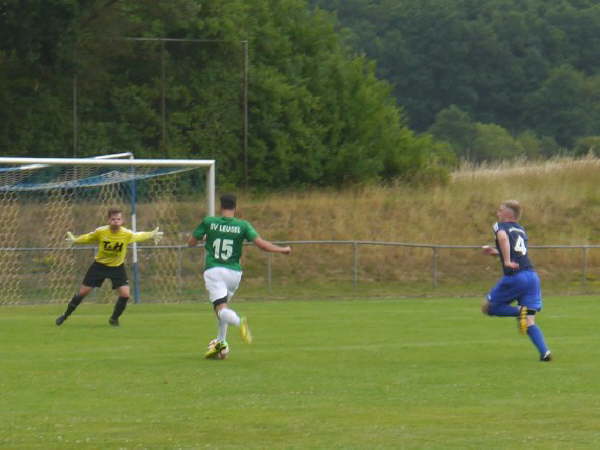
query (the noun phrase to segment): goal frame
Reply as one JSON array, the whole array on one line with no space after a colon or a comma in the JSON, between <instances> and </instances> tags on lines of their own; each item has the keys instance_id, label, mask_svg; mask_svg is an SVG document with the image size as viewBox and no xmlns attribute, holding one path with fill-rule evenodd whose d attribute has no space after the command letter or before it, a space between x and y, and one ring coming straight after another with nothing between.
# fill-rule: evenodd
<instances>
[{"instance_id":1,"label":"goal frame","mask_svg":"<svg viewBox=\"0 0 600 450\"><path fill-rule=\"evenodd\" d=\"M59 165L120 166L128 167L143 166L156 166L169 167L188 166L204 167L208 168L206 181L207 209L209 215L215 215L215 160L174 159L136 159L132 156L128 159L106 158L42 158L0 157L0 164L30 164Z\"/></svg>"},{"instance_id":2,"label":"goal frame","mask_svg":"<svg viewBox=\"0 0 600 450\"><path fill-rule=\"evenodd\" d=\"M202 167L207 168L206 183L206 204L208 215L215 215L215 199L216 161L206 159L135 159L132 153L117 154L100 156L89 158L44 158L22 157L0 157L0 164L28 165L21 170L31 170L39 167L56 165L67 166L105 166L132 167L154 166L159 167ZM132 243L132 262L134 285L133 297L135 303L140 303L139 282L139 273L137 243ZM131 228L133 232L137 231L136 224L135 202L132 206Z\"/></svg>"}]
</instances>

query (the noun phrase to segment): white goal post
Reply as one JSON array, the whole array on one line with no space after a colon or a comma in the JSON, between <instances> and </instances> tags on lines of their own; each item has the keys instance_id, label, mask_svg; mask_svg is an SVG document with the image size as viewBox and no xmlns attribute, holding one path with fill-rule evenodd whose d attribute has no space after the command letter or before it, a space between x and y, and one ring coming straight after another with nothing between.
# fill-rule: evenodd
<instances>
[{"instance_id":1,"label":"white goal post","mask_svg":"<svg viewBox=\"0 0 600 450\"><path fill-rule=\"evenodd\" d=\"M89 158L38 158L0 157L0 243L0 304L28 302L65 302L75 287L72 273L89 259L80 257L83 252L65 249L64 235L68 230L80 235L106 223L105 214L109 207L121 207L125 213L130 210L126 226L134 231L159 226L166 234L161 245L150 249L141 244L145 258L142 270L146 281L146 292L152 292L153 298L174 301L181 284L181 261L176 249L180 245L185 234L191 232L192 220L200 220L199 214L215 215L215 161L187 159L135 159L130 152ZM133 298L138 303L140 282L138 262L138 245L132 244L130 258L133 268ZM199 191L204 191L205 205L197 205ZM41 282L39 287L31 286L37 282Z\"/></svg>"}]
</instances>

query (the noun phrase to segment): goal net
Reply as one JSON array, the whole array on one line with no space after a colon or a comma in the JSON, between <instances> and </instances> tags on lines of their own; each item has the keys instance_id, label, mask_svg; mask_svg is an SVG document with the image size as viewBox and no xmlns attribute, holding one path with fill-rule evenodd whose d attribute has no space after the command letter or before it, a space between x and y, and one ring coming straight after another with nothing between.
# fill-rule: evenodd
<instances>
[{"instance_id":1,"label":"goal net","mask_svg":"<svg viewBox=\"0 0 600 450\"><path fill-rule=\"evenodd\" d=\"M188 235L205 214L214 214L215 178L214 160L167 160L100 158L91 159L27 158L0 158L0 304L66 302L77 290L96 252L97 245L76 245L70 248L65 240L67 230L77 235L90 232L107 223L107 210L113 206L122 209L126 227L136 231L149 231L158 226L165 235L158 246L152 240L130 245L126 262L134 301L180 301L187 284L183 278L192 271L183 254ZM89 299L99 302L114 301L108 279Z\"/></svg>"}]
</instances>

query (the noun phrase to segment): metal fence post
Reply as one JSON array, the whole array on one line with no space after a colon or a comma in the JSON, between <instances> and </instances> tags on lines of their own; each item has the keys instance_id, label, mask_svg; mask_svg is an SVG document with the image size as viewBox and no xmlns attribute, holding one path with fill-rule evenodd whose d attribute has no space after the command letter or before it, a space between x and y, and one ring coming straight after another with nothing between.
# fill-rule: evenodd
<instances>
[{"instance_id":1,"label":"metal fence post","mask_svg":"<svg viewBox=\"0 0 600 450\"><path fill-rule=\"evenodd\" d=\"M356 287L358 282L358 243L355 241L352 242L353 256L353 287Z\"/></svg>"},{"instance_id":2,"label":"metal fence post","mask_svg":"<svg viewBox=\"0 0 600 450\"><path fill-rule=\"evenodd\" d=\"M433 250L432 257L432 283L434 288L437 287L437 272L438 252L438 248L436 247L432 247L432 252Z\"/></svg>"},{"instance_id":3,"label":"metal fence post","mask_svg":"<svg viewBox=\"0 0 600 450\"><path fill-rule=\"evenodd\" d=\"M177 295L180 297L183 290L183 246L178 246L177 251L178 260L177 271Z\"/></svg>"},{"instance_id":4,"label":"metal fence post","mask_svg":"<svg viewBox=\"0 0 600 450\"><path fill-rule=\"evenodd\" d=\"M587 268L588 254L588 250L587 246L582 248L583 253L582 270L582 283L584 288L587 287Z\"/></svg>"},{"instance_id":5,"label":"metal fence post","mask_svg":"<svg viewBox=\"0 0 600 450\"><path fill-rule=\"evenodd\" d=\"M267 253L267 286L269 291L271 291L272 287L272 255L271 253Z\"/></svg>"}]
</instances>

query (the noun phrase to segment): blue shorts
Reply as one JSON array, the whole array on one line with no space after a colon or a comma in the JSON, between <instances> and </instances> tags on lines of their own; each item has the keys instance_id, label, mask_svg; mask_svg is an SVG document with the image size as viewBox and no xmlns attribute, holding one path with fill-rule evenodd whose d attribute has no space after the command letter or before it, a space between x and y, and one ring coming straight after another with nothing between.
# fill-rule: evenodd
<instances>
[{"instance_id":1,"label":"blue shorts","mask_svg":"<svg viewBox=\"0 0 600 450\"><path fill-rule=\"evenodd\" d=\"M539 277L535 271L528 270L524 270L511 275L507 275L503 276L490 292L487 297L491 303L504 304L508 304L516 300L518 304L537 311L542 310L542 297Z\"/></svg>"}]
</instances>

